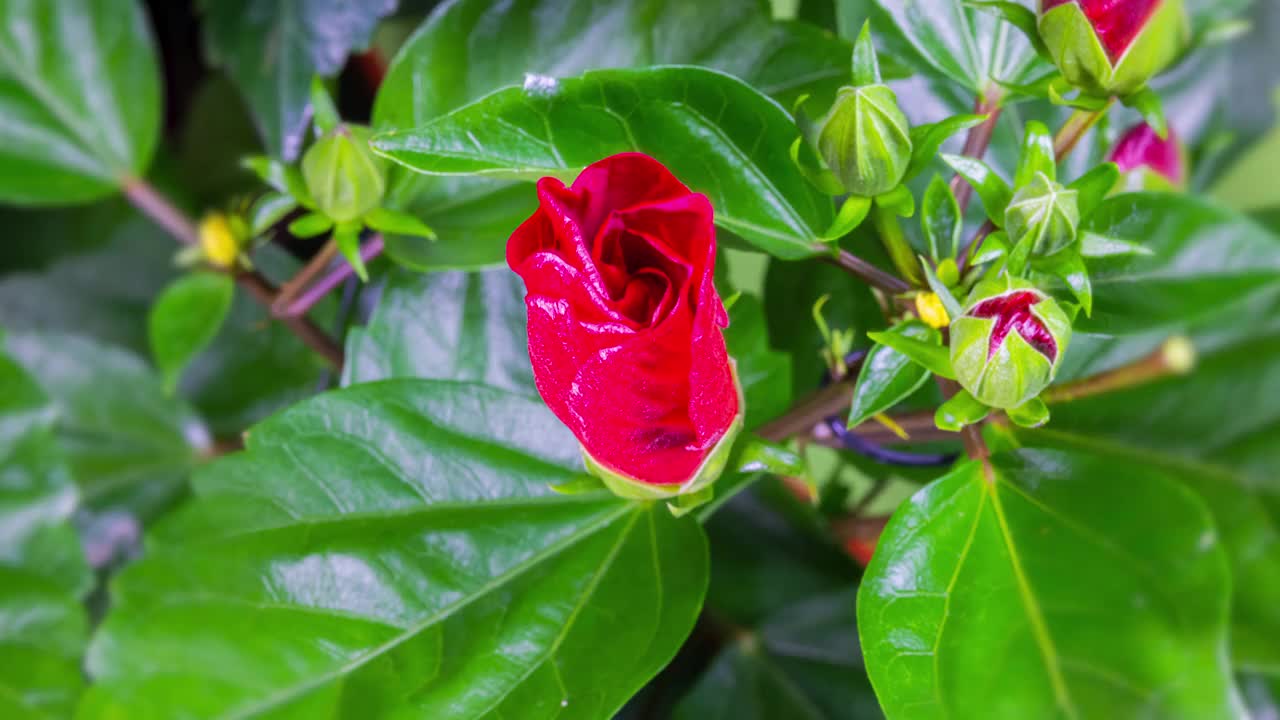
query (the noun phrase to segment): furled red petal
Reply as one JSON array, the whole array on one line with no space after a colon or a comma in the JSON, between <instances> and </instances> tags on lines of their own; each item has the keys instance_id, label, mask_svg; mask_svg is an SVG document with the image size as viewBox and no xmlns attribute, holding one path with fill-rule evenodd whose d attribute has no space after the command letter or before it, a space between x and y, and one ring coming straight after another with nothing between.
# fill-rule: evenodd
<instances>
[{"instance_id":1,"label":"furled red petal","mask_svg":"<svg viewBox=\"0 0 1280 720\"><path fill-rule=\"evenodd\" d=\"M705 197L690 191L657 162L643 155L625 154L600 161L585 170L569 188L551 178L538 183L539 210L514 232L508 245L508 264L526 281L530 355L539 392L596 461L617 472L650 484L681 484L690 478L741 413L740 403L721 329L728 319L714 285L715 241L712 208Z\"/></svg>"},{"instance_id":2,"label":"furled red petal","mask_svg":"<svg viewBox=\"0 0 1280 720\"><path fill-rule=\"evenodd\" d=\"M1149 168L1163 176L1175 185L1182 185L1185 179L1185 170L1180 147L1171 127L1163 140L1149 125L1142 123L1125 133L1109 155L1108 159L1116 163L1122 173L1145 167Z\"/></svg>"},{"instance_id":3,"label":"furled red petal","mask_svg":"<svg viewBox=\"0 0 1280 720\"><path fill-rule=\"evenodd\" d=\"M1041 7L1044 12L1069 2L1074 2L1079 5L1093 27L1112 62L1117 62L1129 47L1163 0L1042 0Z\"/></svg>"}]
</instances>

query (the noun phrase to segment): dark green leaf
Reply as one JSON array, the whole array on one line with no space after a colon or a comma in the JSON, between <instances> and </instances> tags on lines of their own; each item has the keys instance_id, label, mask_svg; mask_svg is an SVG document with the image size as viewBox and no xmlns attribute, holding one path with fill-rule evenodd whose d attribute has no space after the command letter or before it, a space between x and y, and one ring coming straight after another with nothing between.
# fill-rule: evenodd
<instances>
[{"instance_id":1,"label":"dark green leaf","mask_svg":"<svg viewBox=\"0 0 1280 720\"><path fill-rule=\"evenodd\" d=\"M1109 237L1136 242L1154 251L1150 256L1134 255L1090 262L1095 302L1094 316L1083 324L1087 331L1108 333L1139 332L1163 325L1192 321L1218 308L1274 290L1280 271L1280 240L1246 218L1190 196L1170 194L1133 194L1116 196L1103 203L1085 224L1085 229Z\"/></svg>"},{"instance_id":2,"label":"dark green leaf","mask_svg":"<svg viewBox=\"0 0 1280 720\"><path fill-rule=\"evenodd\" d=\"M446 381L400 380L351 387L315 398L260 425L247 436L247 451L210 465L195 481L196 501L159 530L146 557L117 577L110 612L91 646L87 667L96 681L81 710L81 718L108 717L117 712L157 716L443 717L606 718L670 659L691 628L701 604L708 573L705 535L693 519L675 520L663 505L625 502L607 494L557 495L548 487L582 476L576 441L539 401L486 387Z\"/></svg>"},{"instance_id":3,"label":"dark green leaf","mask_svg":"<svg viewBox=\"0 0 1280 720\"><path fill-rule=\"evenodd\" d=\"M784 109L733 77L694 67L596 71L571 79L531 78L524 88L505 89L414 130L384 133L373 140L375 149L417 171L444 174L475 174L530 179L547 175L574 176L582 168L606 156L625 151L643 151L664 163L692 189L707 194L715 207L717 223L766 251L785 259L815 255L815 240L832 220L831 201L811 187L791 161L787 151L797 130Z\"/></svg>"},{"instance_id":4,"label":"dark green leaf","mask_svg":"<svg viewBox=\"0 0 1280 720\"><path fill-rule=\"evenodd\" d=\"M380 300L367 326L349 331L343 385L393 378L431 378L476 381L530 395L536 393L528 354L523 283L517 275L505 268L473 273L453 272L422 274L399 269L390 272Z\"/></svg>"},{"instance_id":5,"label":"dark green leaf","mask_svg":"<svg viewBox=\"0 0 1280 720\"><path fill-rule=\"evenodd\" d=\"M14 720L71 717L82 685L80 661L88 636L88 622L80 602L91 586L92 577L69 519L77 503L76 490L50 429L54 415L44 395L32 378L7 356L0 354L0 483L0 715Z\"/></svg>"},{"instance_id":6,"label":"dark green leaf","mask_svg":"<svg viewBox=\"0 0 1280 720\"><path fill-rule=\"evenodd\" d=\"M929 371L892 348L878 343L866 356L855 387L848 423L850 427L863 423L873 416L891 408L918 390L930 377ZM898 324L886 332L904 335L915 339L941 345L941 336L939 332L918 321L910 320Z\"/></svg>"},{"instance_id":7,"label":"dark green leaf","mask_svg":"<svg viewBox=\"0 0 1280 720\"><path fill-rule=\"evenodd\" d=\"M219 331L230 309L234 296L234 281L225 273L197 272L182 277L167 287L157 299L151 310L148 321L152 357L161 371L167 391L172 392L182 371L192 359L210 344Z\"/></svg>"},{"instance_id":8,"label":"dark green leaf","mask_svg":"<svg viewBox=\"0 0 1280 720\"><path fill-rule=\"evenodd\" d=\"M792 404L791 382L792 360L788 354L776 351L770 346L764 307L759 299L750 295L742 295L729 310L730 324L724 334L729 354L736 362L737 376L745 396L746 412L745 426L748 431L783 414Z\"/></svg>"},{"instance_id":9,"label":"dark green leaf","mask_svg":"<svg viewBox=\"0 0 1280 720\"><path fill-rule=\"evenodd\" d=\"M309 117L310 90L314 76L330 77L340 71L351 49L367 45L377 21L394 10L397 0L374 0L354 4L345 0L200 0L204 15L202 27L205 50L211 63L224 69L240 88L254 114L256 124L271 154L289 161L296 158L301 149Z\"/></svg>"},{"instance_id":10,"label":"dark green leaf","mask_svg":"<svg viewBox=\"0 0 1280 720\"><path fill-rule=\"evenodd\" d=\"M596 68L688 63L719 69L742 79L788 105L801 94L812 94L819 105L829 105L838 87L848 81L850 44L803 23L774 22L761 2L706 3L681 0L515 0L497 7L489 0L463 0L442 5L406 43L392 63L375 103L374 124L380 129L409 129L426 123L502 87L520 84L528 73L552 73L565 76ZM389 199L394 208L413 212L440 234L441 242L429 243L394 235L387 238L388 253L398 262L420 269L472 268L502 263L506 237L535 209L536 198L530 189L481 178L446 178L423 176L400 169L393 173Z\"/></svg>"},{"instance_id":11,"label":"dark green leaf","mask_svg":"<svg viewBox=\"0 0 1280 720\"><path fill-rule=\"evenodd\" d=\"M954 258L960 245L960 237L963 226L963 217L956 198L949 185L940 175L935 175L924 194L921 224L930 252L932 260L939 261L945 258Z\"/></svg>"},{"instance_id":12,"label":"dark green leaf","mask_svg":"<svg viewBox=\"0 0 1280 720\"><path fill-rule=\"evenodd\" d=\"M128 178L143 176L156 143L160 117L159 79L150 32L140 6L133 0L59 0L58 2L0 2L0 200L24 204L65 204L87 201L113 192Z\"/></svg>"},{"instance_id":13,"label":"dark green leaf","mask_svg":"<svg viewBox=\"0 0 1280 720\"><path fill-rule=\"evenodd\" d=\"M703 720L707 718L733 718L737 720L836 720L880 717L879 707L863 669L856 636L854 590L848 589L807 599L784 608L757 628L742 631L719 655L672 716L677 720Z\"/></svg>"},{"instance_id":14,"label":"dark green leaf","mask_svg":"<svg viewBox=\"0 0 1280 720\"><path fill-rule=\"evenodd\" d=\"M125 508L145 518L165 508L185 490L186 477L210 444L209 432L186 403L166 395L159 379L138 357L122 349L96 343L84 337L54 333L10 332L3 339L7 352L37 380L57 411L56 435L64 447L72 474L80 487L83 504L97 510Z\"/></svg>"},{"instance_id":15,"label":"dark green leaf","mask_svg":"<svg viewBox=\"0 0 1280 720\"><path fill-rule=\"evenodd\" d=\"M1240 704L1226 656L1230 578L1224 553L1206 509L1193 494L1143 463L1116 463L1113 458L1074 453L1026 451L998 458L990 478L975 461L964 464L905 503L885 529L858 596L858 623L869 673L889 717L934 718L1130 717L1150 712L1162 717L1235 717Z\"/></svg>"}]
</instances>

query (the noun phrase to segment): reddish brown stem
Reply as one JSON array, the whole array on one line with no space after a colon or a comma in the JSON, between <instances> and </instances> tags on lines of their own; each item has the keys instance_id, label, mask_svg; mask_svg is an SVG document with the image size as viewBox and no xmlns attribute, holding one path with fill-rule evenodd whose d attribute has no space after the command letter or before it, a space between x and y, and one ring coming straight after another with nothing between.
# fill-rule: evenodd
<instances>
[{"instance_id":1,"label":"reddish brown stem","mask_svg":"<svg viewBox=\"0 0 1280 720\"><path fill-rule=\"evenodd\" d=\"M1061 404L1098 395L1127 389L1174 376L1188 374L1195 366L1195 348L1186 337L1176 336L1167 340L1152 353L1130 364L1095 375L1052 387L1041 396L1047 404Z\"/></svg>"},{"instance_id":2,"label":"reddish brown stem","mask_svg":"<svg viewBox=\"0 0 1280 720\"><path fill-rule=\"evenodd\" d=\"M882 291L889 295L895 295L909 291L911 286L899 278L844 250L840 250L835 257L827 255L823 257L824 261L840 268L864 281L869 285Z\"/></svg>"},{"instance_id":3,"label":"reddish brown stem","mask_svg":"<svg viewBox=\"0 0 1280 720\"><path fill-rule=\"evenodd\" d=\"M128 179L123 186L124 194L137 209L183 244L192 245L199 243L198 232L193 222L179 209L143 179ZM336 368L341 368L343 363L343 351L326 333L305 317L285 318L282 322L305 343ZM278 291L265 277L255 271L235 272L235 281L250 293L254 299L270 310Z\"/></svg>"},{"instance_id":4,"label":"reddish brown stem","mask_svg":"<svg viewBox=\"0 0 1280 720\"><path fill-rule=\"evenodd\" d=\"M999 104L1000 96L989 99L980 98L975 104L974 114L988 116L985 121L969 130L961 154L968 157L982 158L989 147L1002 111ZM973 188L957 173L951 180L951 189L955 196L962 213L966 210L972 196Z\"/></svg>"}]
</instances>

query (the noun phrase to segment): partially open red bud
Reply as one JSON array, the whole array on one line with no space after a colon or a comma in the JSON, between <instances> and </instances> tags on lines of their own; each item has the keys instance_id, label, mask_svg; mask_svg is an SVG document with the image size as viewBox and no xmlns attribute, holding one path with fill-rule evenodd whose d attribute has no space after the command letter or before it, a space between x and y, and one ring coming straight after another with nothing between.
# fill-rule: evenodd
<instances>
[{"instance_id":1,"label":"partially open red bud","mask_svg":"<svg viewBox=\"0 0 1280 720\"><path fill-rule=\"evenodd\" d=\"M958 380L965 389L984 405L1003 409L1015 408L1038 395L1052 381L1071 336L1071 321L1053 299L1027 282L1019 280L1003 280L980 284L973 292L962 316L951 323L951 361Z\"/></svg>"},{"instance_id":2,"label":"partially open red bud","mask_svg":"<svg viewBox=\"0 0 1280 720\"><path fill-rule=\"evenodd\" d=\"M1103 96L1128 95L1141 89L1149 79L1164 69L1182 52L1190 38L1190 27L1182 0L1041 0L1038 26L1041 37L1055 63L1068 81L1091 94Z\"/></svg>"},{"instance_id":3,"label":"partially open red bud","mask_svg":"<svg viewBox=\"0 0 1280 720\"><path fill-rule=\"evenodd\" d=\"M1163 191L1184 189L1187 182L1187 159L1185 149L1170 129L1163 140L1149 125L1143 123L1127 131L1109 154L1108 160L1116 163L1123 175L1120 189L1128 191Z\"/></svg>"}]
</instances>

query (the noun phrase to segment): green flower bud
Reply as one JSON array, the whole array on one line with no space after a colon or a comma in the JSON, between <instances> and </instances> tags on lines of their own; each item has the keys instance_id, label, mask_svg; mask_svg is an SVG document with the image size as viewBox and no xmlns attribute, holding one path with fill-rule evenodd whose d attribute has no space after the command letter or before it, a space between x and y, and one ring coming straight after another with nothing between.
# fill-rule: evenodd
<instances>
[{"instance_id":1,"label":"green flower bud","mask_svg":"<svg viewBox=\"0 0 1280 720\"><path fill-rule=\"evenodd\" d=\"M884 83L856 87L844 87L839 90L835 103L820 124L816 143L821 156L831 171L850 194L871 198L889 192L901 183L910 162L912 149L908 122L898 105L894 92Z\"/></svg>"},{"instance_id":2,"label":"green flower bud","mask_svg":"<svg viewBox=\"0 0 1280 720\"><path fill-rule=\"evenodd\" d=\"M301 166L306 185L319 211L332 220L339 223L355 220L380 205L386 189L386 162L370 150L368 141L372 131L362 126L343 125L320 139L303 156Z\"/></svg>"},{"instance_id":3,"label":"green flower bud","mask_svg":"<svg viewBox=\"0 0 1280 720\"><path fill-rule=\"evenodd\" d=\"M1032 254L1042 256L1051 255L1068 246L1075 240L1079 222L1078 191L1068 190L1041 172L1037 172L1029 183L1015 193L1005 213L1005 229L1011 242L1015 245L1030 237Z\"/></svg>"},{"instance_id":4,"label":"green flower bud","mask_svg":"<svg viewBox=\"0 0 1280 720\"><path fill-rule=\"evenodd\" d=\"M1071 337L1071 324L1069 318L1053 299L1025 281L1007 280L983 283L975 289L963 314L952 322L950 331L952 364L958 380L964 388L982 403L1000 409L1016 408L1038 395L1053 379Z\"/></svg>"},{"instance_id":5,"label":"green flower bud","mask_svg":"<svg viewBox=\"0 0 1280 720\"><path fill-rule=\"evenodd\" d=\"M1041 0L1038 27L1041 38L1061 73L1071 84L1097 96L1129 95L1143 88L1149 79L1167 67L1185 49L1190 37L1190 24L1182 0Z\"/></svg>"}]
</instances>

